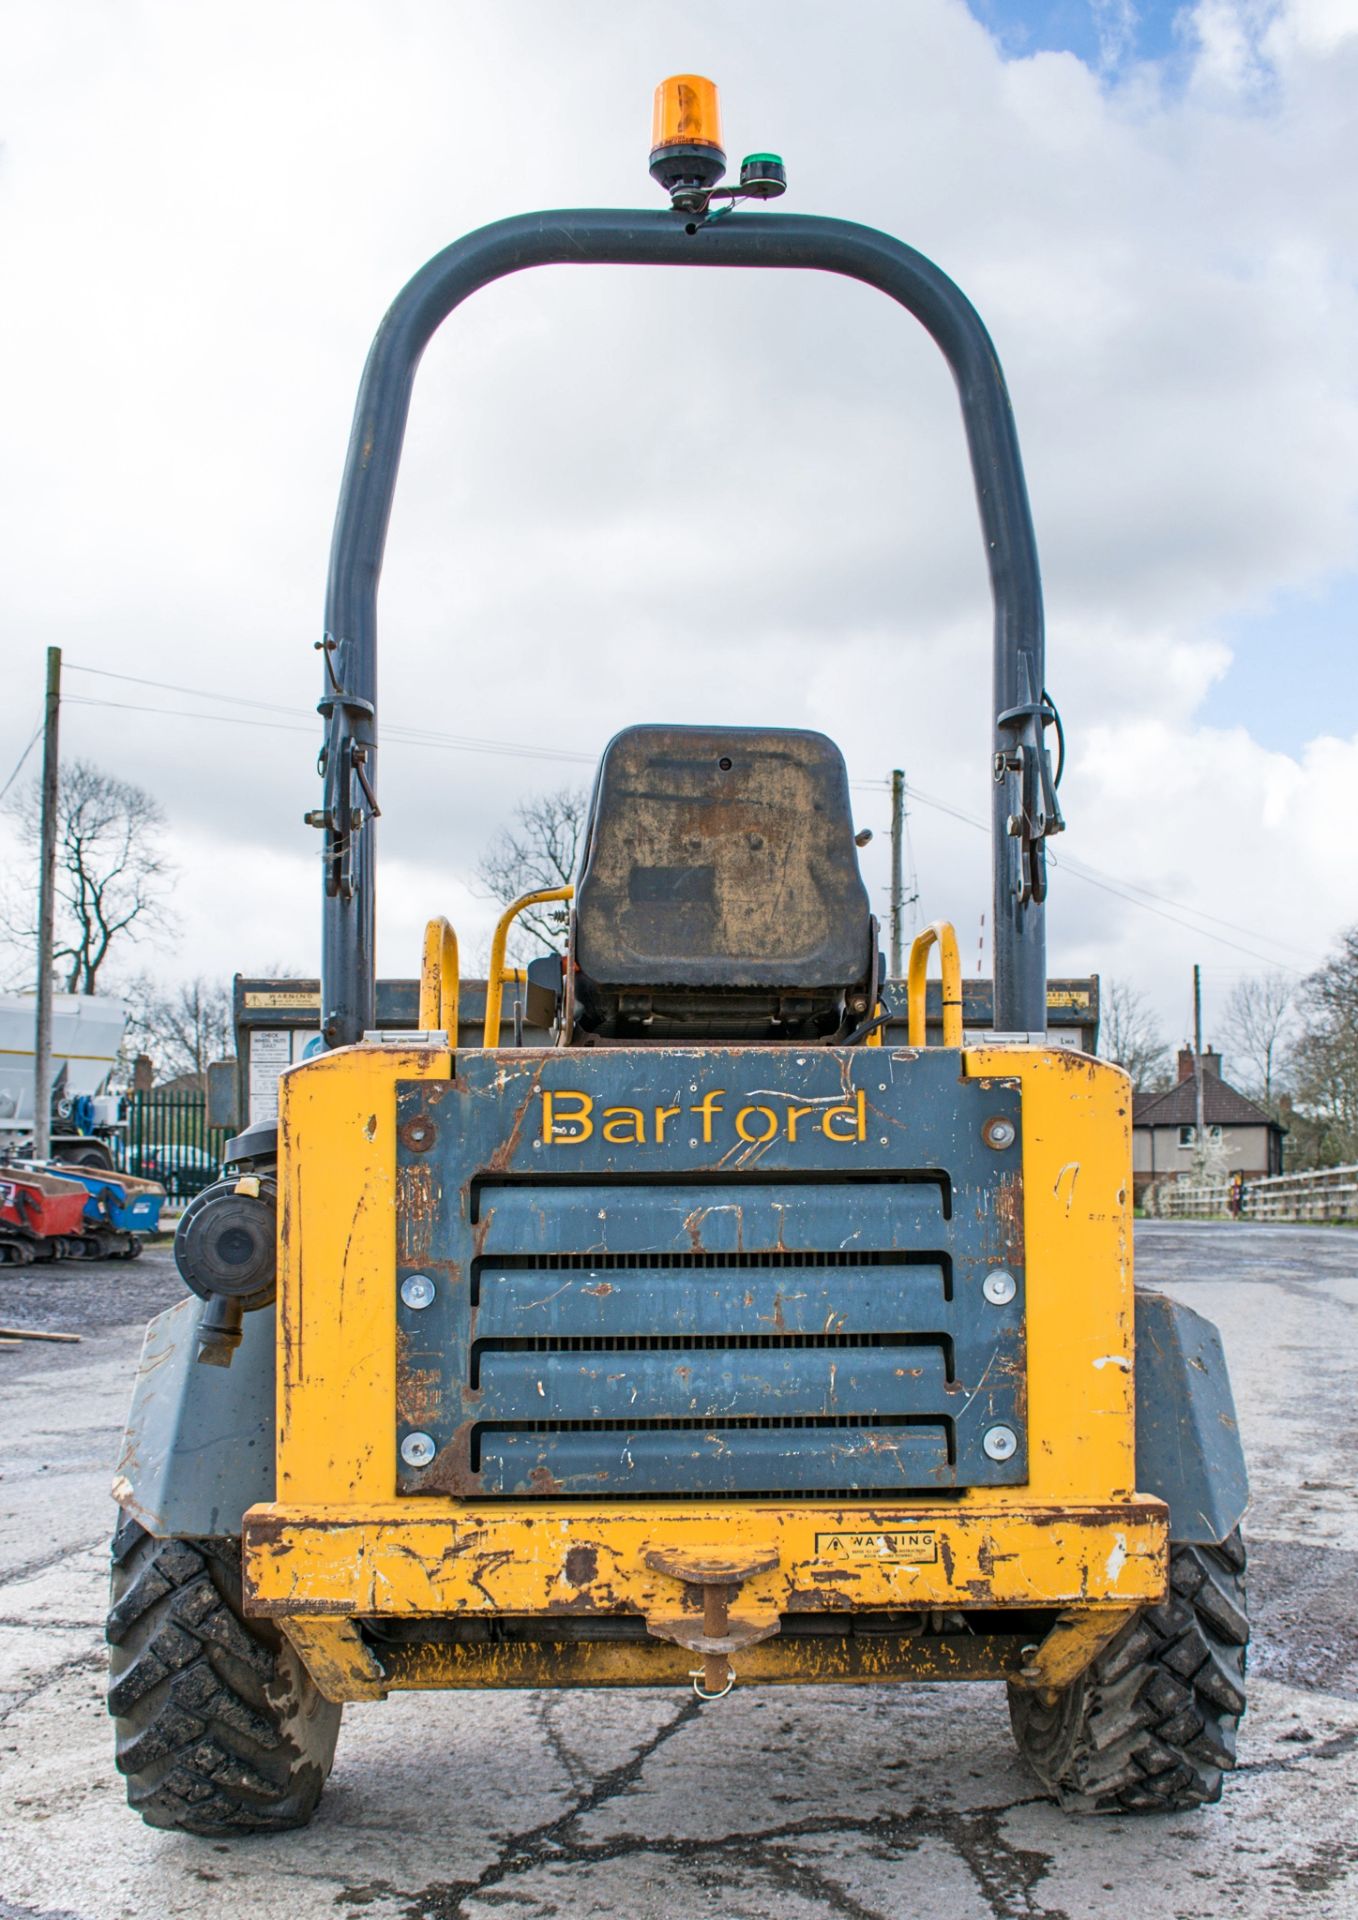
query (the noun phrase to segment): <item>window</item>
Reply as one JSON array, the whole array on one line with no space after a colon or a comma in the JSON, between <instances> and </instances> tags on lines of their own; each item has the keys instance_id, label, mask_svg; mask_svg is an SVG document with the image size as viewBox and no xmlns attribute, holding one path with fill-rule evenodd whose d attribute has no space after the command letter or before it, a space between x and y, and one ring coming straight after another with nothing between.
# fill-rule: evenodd
<instances>
[{"instance_id":1,"label":"window","mask_svg":"<svg viewBox=\"0 0 1358 1920\"><path fill-rule=\"evenodd\" d=\"M1192 1123L1179 1126L1179 1150L1191 1150L1195 1145L1195 1127ZM1212 1125L1207 1128L1207 1134L1210 1145L1220 1145L1222 1138L1222 1129L1220 1125Z\"/></svg>"},{"instance_id":2,"label":"window","mask_svg":"<svg viewBox=\"0 0 1358 1920\"><path fill-rule=\"evenodd\" d=\"M1191 1149L1195 1143L1195 1127L1191 1124L1179 1126L1179 1146L1181 1150Z\"/></svg>"}]
</instances>

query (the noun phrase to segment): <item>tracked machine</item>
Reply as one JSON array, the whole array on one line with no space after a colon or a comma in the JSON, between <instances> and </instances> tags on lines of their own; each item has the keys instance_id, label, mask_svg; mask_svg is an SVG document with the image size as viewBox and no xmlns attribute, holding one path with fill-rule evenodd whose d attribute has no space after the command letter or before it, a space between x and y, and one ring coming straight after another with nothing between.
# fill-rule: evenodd
<instances>
[{"instance_id":1,"label":"tracked machine","mask_svg":"<svg viewBox=\"0 0 1358 1920\"><path fill-rule=\"evenodd\" d=\"M323 868L322 1052L283 1073L278 1124L253 1126L231 1144L229 1174L185 1216L177 1256L193 1296L150 1325L115 1493L110 1703L130 1802L150 1824L217 1836L304 1824L323 1790L345 1703L429 1688L691 1687L711 1701L750 1685L991 1680L1007 1685L1018 1747L1047 1790L1076 1810L1185 1809L1218 1797L1244 1703L1244 1472L1220 1341L1208 1322L1132 1285L1130 1085L1116 1067L1046 1043L1045 840L1061 825L1050 758L1038 567L1014 424L995 351L974 309L936 265L881 231L759 207L783 190L781 161L755 154L727 190L712 87L683 75L659 89L651 168L671 201L661 212L564 211L508 219L456 242L415 276L382 323L363 378L335 531L324 641ZM438 919L425 937L418 1030L380 1031L374 1018L376 588L415 367L434 329L481 286L531 267L587 264L830 271L875 286L925 326L946 356L960 396L994 598L994 723L984 768L994 814L995 1031L964 1044L956 940L941 922L910 953L908 1044L884 1039L882 961L857 858L844 761L819 732L643 724L616 736L600 763L564 956L545 955L513 989L551 1045L510 1044L501 1024L507 914L494 943L483 1045L459 1046L457 941ZM925 975L935 947L943 981L941 1044L926 1032Z\"/></svg>"}]
</instances>

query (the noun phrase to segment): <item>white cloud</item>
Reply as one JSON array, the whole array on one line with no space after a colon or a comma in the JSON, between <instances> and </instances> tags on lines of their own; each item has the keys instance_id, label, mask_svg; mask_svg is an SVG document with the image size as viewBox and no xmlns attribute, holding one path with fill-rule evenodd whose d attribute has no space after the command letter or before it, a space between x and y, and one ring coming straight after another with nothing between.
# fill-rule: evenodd
<instances>
[{"instance_id":1,"label":"white cloud","mask_svg":"<svg viewBox=\"0 0 1358 1920\"><path fill-rule=\"evenodd\" d=\"M1072 739L1068 854L1268 936L1282 917L1305 955L1358 913L1341 796L1358 776L1353 720L1316 699L1315 743L1296 761L1273 750L1265 713L1251 735L1205 728L1200 708L1229 661L1218 634L1229 617L1354 564L1358 506L1358 299L1352 279L1358 22L1342 0L1260 6L1205 0L1188 14L1184 84L1155 69L1092 71L1067 53L1008 60L958 1L783 11L748 23L728 8L317 4L12 6L0 105L0 201L12 293L1 316L10 709L0 719L0 779L32 728L46 643L76 662L310 709L329 526L359 367L375 322L402 278L459 231L527 205L655 203L644 169L649 88L663 72L694 66L720 78L731 151L773 145L788 154L791 205L884 225L941 261L976 299L1002 352L1023 439L1048 591L1051 675ZM990 612L954 394L932 344L874 293L815 277L556 270L520 277L479 295L433 345L419 379L383 589L383 713L417 725L592 751L631 718L765 720L824 726L866 782L903 763L923 788L983 816ZM173 814L184 867L184 971L224 971L267 950L313 965L315 847L299 816L316 798L307 737L71 706L67 740L153 788ZM382 967L413 971L420 919L455 903L473 951L490 917L466 885L476 853L520 790L575 777L571 766L389 746L383 759ZM1058 873L1051 910L1052 964L1141 977L1175 1018L1193 957L1247 970L1252 961ZM985 894L983 837L924 809L914 822L928 912L953 911L970 950ZM70 674L72 693L201 709L203 702ZM884 826L885 800L863 791L864 816ZM874 886L886 875L881 837L867 856Z\"/></svg>"}]
</instances>

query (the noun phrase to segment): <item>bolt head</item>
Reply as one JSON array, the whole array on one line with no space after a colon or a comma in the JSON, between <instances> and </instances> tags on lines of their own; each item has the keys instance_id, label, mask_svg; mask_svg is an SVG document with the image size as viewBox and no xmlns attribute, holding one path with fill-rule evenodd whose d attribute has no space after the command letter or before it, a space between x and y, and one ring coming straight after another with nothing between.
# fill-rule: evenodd
<instances>
[{"instance_id":1,"label":"bolt head","mask_svg":"<svg viewBox=\"0 0 1358 1920\"><path fill-rule=\"evenodd\" d=\"M1002 1424L988 1429L983 1438L983 1449L987 1457L994 1461L1001 1462L1011 1459L1017 1451L1018 1443L1017 1436L1010 1427Z\"/></svg>"},{"instance_id":2,"label":"bolt head","mask_svg":"<svg viewBox=\"0 0 1358 1920\"><path fill-rule=\"evenodd\" d=\"M429 1434L421 1431L415 1431L406 1435L401 1444L400 1451L402 1460L407 1466L418 1469L428 1466L432 1461L436 1452L435 1442Z\"/></svg>"},{"instance_id":3,"label":"bolt head","mask_svg":"<svg viewBox=\"0 0 1358 1920\"><path fill-rule=\"evenodd\" d=\"M431 1305L435 1297L435 1287L433 1281L425 1274L414 1274L407 1277L403 1282L400 1289L400 1295L403 1302L407 1307L416 1310L421 1310Z\"/></svg>"},{"instance_id":4,"label":"bolt head","mask_svg":"<svg viewBox=\"0 0 1358 1920\"><path fill-rule=\"evenodd\" d=\"M985 1122L982 1130L985 1144L994 1150L999 1151L1012 1147L1017 1137L1015 1124L1005 1116L994 1116Z\"/></svg>"},{"instance_id":5,"label":"bolt head","mask_svg":"<svg viewBox=\"0 0 1358 1920\"><path fill-rule=\"evenodd\" d=\"M983 1282L983 1295L989 1303L997 1305L1007 1304L1014 1299L1017 1291L1017 1282L1011 1273L1002 1269L997 1269L988 1273Z\"/></svg>"}]
</instances>

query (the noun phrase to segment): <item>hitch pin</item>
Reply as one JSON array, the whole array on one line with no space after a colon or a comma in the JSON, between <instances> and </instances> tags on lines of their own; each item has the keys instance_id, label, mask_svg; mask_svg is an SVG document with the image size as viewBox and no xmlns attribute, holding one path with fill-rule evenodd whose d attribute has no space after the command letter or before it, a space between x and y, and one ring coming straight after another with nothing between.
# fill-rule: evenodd
<instances>
[{"instance_id":1,"label":"hitch pin","mask_svg":"<svg viewBox=\"0 0 1358 1920\"><path fill-rule=\"evenodd\" d=\"M701 1667L689 1671L694 1693L699 1700L707 1702L720 1700L730 1693L735 1683L734 1669L726 1662L726 1680L717 1690L711 1690L713 1676L709 1668L715 1664L715 1657L708 1656Z\"/></svg>"}]
</instances>

